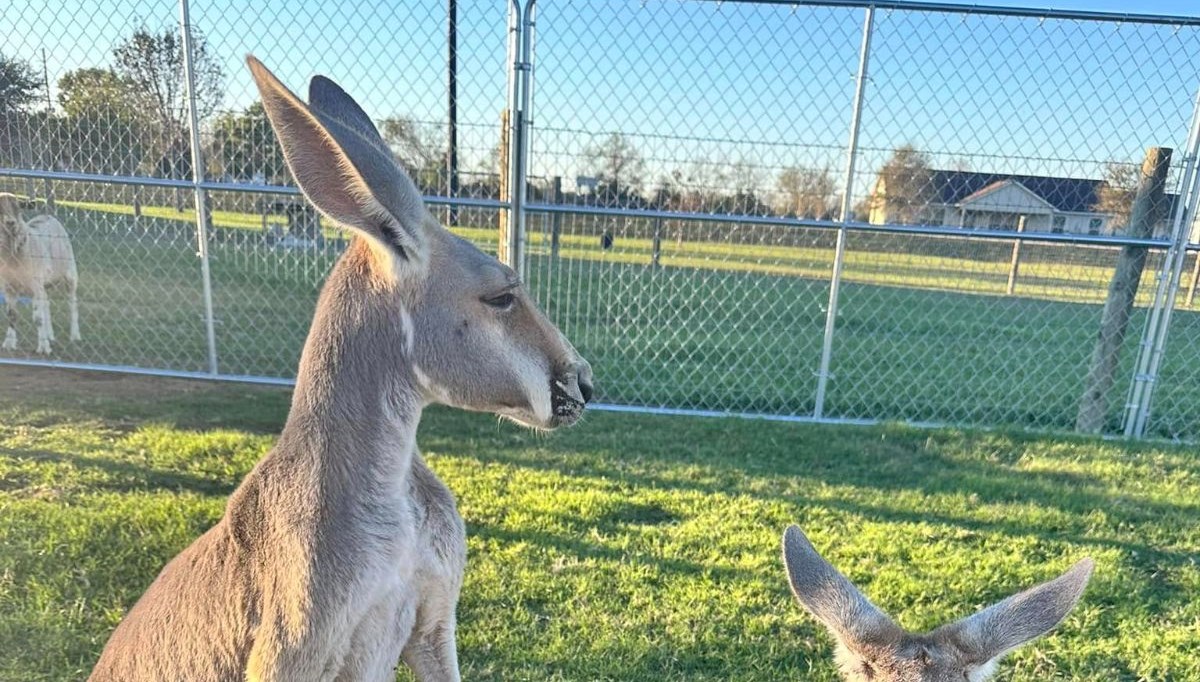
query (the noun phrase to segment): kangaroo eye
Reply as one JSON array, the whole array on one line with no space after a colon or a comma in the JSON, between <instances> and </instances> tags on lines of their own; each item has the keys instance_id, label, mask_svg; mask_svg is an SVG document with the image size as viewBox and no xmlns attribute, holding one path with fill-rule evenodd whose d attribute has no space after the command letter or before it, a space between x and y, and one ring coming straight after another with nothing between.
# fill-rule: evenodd
<instances>
[{"instance_id":1,"label":"kangaroo eye","mask_svg":"<svg viewBox=\"0 0 1200 682\"><path fill-rule=\"evenodd\" d=\"M505 293L494 297L481 299L487 305L499 309L506 310L512 307L515 301L515 296L511 293Z\"/></svg>"}]
</instances>

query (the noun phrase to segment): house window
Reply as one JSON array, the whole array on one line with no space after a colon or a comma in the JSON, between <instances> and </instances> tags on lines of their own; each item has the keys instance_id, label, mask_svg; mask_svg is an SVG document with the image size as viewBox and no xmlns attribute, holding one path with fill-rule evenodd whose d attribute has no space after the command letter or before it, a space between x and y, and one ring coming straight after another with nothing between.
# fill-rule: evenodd
<instances>
[{"instance_id":1,"label":"house window","mask_svg":"<svg viewBox=\"0 0 1200 682\"><path fill-rule=\"evenodd\" d=\"M1054 233L1063 233L1065 228L1065 216L1054 216L1052 219L1052 227L1051 231Z\"/></svg>"},{"instance_id":2,"label":"house window","mask_svg":"<svg viewBox=\"0 0 1200 682\"><path fill-rule=\"evenodd\" d=\"M1103 223L1103 218L1092 218L1089 222L1088 233L1091 235L1099 235L1101 227Z\"/></svg>"}]
</instances>

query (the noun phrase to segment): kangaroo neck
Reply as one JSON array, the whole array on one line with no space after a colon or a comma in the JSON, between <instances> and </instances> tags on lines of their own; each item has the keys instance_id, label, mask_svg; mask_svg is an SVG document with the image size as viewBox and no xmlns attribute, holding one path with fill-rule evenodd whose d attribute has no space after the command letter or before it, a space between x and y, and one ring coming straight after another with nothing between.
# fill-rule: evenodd
<instances>
[{"instance_id":1,"label":"kangaroo neck","mask_svg":"<svg viewBox=\"0 0 1200 682\"><path fill-rule=\"evenodd\" d=\"M404 346L403 314L396 294L372 270L370 249L357 238L331 272L319 299L316 313L302 354L292 405L280 442L303 441L299 444L318 458L336 457L337 461L360 467L371 464L363 459L393 459L399 450L405 468L415 448L415 434L423 406L419 391L413 384L411 363Z\"/></svg>"}]
</instances>

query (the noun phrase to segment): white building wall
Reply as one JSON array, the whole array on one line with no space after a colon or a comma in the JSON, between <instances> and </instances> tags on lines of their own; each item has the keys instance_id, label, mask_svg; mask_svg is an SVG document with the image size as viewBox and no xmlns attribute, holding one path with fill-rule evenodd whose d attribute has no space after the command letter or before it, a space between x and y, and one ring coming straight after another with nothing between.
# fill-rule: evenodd
<instances>
[{"instance_id":1,"label":"white building wall","mask_svg":"<svg viewBox=\"0 0 1200 682\"><path fill-rule=\"evenodd\" d=\"M1108 219L1106 215L1091 213L1068 213L1063 215L1066 217L1065 223L1064 232L1076 234L1089 234L1092 219L1093 220L1099 220L1099 234L1106 234Z\"/></svg>"},{"instance_id":2,"label":"white building wall","mask_svg":"<svg viewBox=\"0 0 1200 682\"><path fill-rule=\"evenodd\" d=\"M1053 211L1052 207L1018 183L1008 182L997 188L972 199L961 204L967 210L1031 215L1038 214L1048 214Z\"/></svg>"}]
</instances>

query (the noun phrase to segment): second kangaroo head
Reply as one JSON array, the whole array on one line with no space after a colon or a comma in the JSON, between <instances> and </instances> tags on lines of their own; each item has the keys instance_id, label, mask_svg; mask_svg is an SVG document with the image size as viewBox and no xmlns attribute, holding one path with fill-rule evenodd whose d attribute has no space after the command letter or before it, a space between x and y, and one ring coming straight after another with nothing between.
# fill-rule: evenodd
<instances>
[{"instance_id":1,"label":"second kangaroo head","mask_svg":"<svg viewBox=\"0 0 1200 682\"><path fill-rule=\"evenodd\" d=\"M1084 558L1059 577L1016 594L963 619L923 634L907 633L865 597L852 583L820 556L798 526L790 526L783 536L783 556L792 591L801 605L828 629L837 641L837 664L846 682L983 682L993 675L1002 656L1050 631L1064 619L1080 598L1093 570L1093 560Z\"/></svg>"},{"instance_id":2,"label":"second kangaroo head","mask_svg":"<svg viewBox=\"0 0 1200 682\"><path fill-rule=\"evenodd\" d=\"M539 309L514 271L438 224L427 211L412 180L400 168L367 113L333 81L318 75L311 80L308 103L301 101L254 57L247 60L290 171L307 198L325 215L358 236L330 279L313 330L319 327L322 317L338 319L337 327L356 326L369 330L368 352L384 360L362 371L372 373L409 372L412 386L424 400L471 410L494 412L531 427L551 428L576 422L593 393L591 368ZM318 349L336 349L340 342L327 339Z\"/></svg>"}]
</instances>

